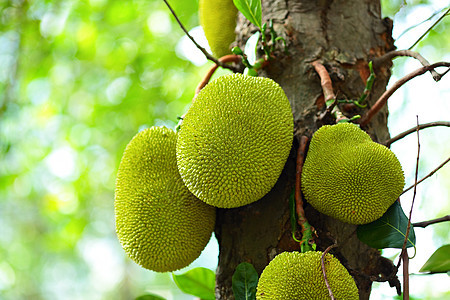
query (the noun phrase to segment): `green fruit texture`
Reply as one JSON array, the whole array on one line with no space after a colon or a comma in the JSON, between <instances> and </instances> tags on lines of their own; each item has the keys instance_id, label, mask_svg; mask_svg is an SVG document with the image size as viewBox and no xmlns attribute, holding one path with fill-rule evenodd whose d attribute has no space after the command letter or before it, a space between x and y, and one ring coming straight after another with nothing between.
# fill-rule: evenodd
<instances>
[{"instance_id":1,"label":"green fruit texture","mask_svg":"<svg viewBox=\"0 0 450 300\"><path fill-rule=\"evenodd\" d=\"M200 23L203 29L209 45L214 56L219 58L227 54L231 54L230 45L235 39L235 33L237 10L232 0L199 0L199 11Z\"/></svg>"},{"instance_id":2,"label":"green fruit texture","mask_svg":"<svg viewBox=\"0 0 450 300\"><path fill-rule=\"evenodd\" d=\"M293 252L283 252L276 256L264 269L258 282L256 297L257 300L326 300L330 299L329 292L325 283L321 267L321 257L323 253L319 251L310 251L305 253ZM332 254L326 254L324 258L325 271L327 275L327 279L334 296L336 300L359 300L358 291L355 282L346 269Z\"/></svg>"},{"instance_id":3,"label":"green fruit texture","mask_svg":"<svg viewBox=\"0 0 450 300\"><path fill-rule=\"evenodd\" d=\"M257 201L270 191L280 175L291 149L293 138L293 117L289 101L281 87L270 78L254 77L239 74L221 76L203 88L187 112L181 125L177 142L177 162L180 174L189 190L201 200L211 205L222 208L238 207Z\"/></svg>"},{"instance_id":4,"label":"green fruit texture","mask_svg":"<svg viewBox=\"0 0 450 300\"><path fill-rule=\"evenodd\" d=\"M195 197L185 186L178 172L176 161L176 132L164 127L153 127L139 132L127 145L120 163L116 181L115 202L116 231L120 242L125 251L132 260L143 267L158 272L173 271L187 266L198 257L210 239L215 223L215 208L206 204Z\"/></svg>"},{"instance_id":5,"label":"green fruit texture","mask_svg":"<svg viewBox=\"0 0 450 300\"><path fill-rule=\"evenodd\" d=\"M353 224L365 224L374 221L382 216L386 211L398 198L402 192L404 185L404 176L401 165L393 152L383 145L373 142L368 134L354 124L348 123L339 123L341 124L323 126L315 132L312 138L302 172L302 190L307 201L316 209L322 213L345 222Z\"/></svg>"}]
</instances>

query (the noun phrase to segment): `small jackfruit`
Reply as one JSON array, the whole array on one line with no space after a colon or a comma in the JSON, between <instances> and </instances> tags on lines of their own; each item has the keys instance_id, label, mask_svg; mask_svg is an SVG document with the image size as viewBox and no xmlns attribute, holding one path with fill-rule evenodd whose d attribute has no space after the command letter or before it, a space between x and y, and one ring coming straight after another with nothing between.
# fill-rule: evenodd
<instances>
[{"instance_id":1,"label":"small jackfruit","mask_svg":"<svg viewBox=\"0 0 450 300\"><path fill-rule=\"evenodd\" d=\"M329 292L325 283L321 267L321 257L323 253L319 251L310 251L305 253L293 252L283 252L276 256L265 268L262 273L258 282L256 296L256 300L326 300L330 299ZM332 254L326 254L324 258L325 271L327 276L327 280L336 300L359 300L358 291L355 282L346 269Z\"/></svg>"},{"instance_id":2,"label":"small jackfruit","mask_svg":"<svg viewBox=\"0 0 450 300\"><path fill-rule=\"evenodd\" d=\"M253 77L239 74L221 76L203 88L185 115L178 135L177 146L177 162L180 174L189 190L201 200L216 207L229 208L242 206L262 198L275 184L283 168L289 154L293 139L293 117L288 99L280 86L271 79L259 77Z\"/></svg>"},{"instance_id":3,"label":"small jackfruit","mask_svg":"<svg viewBox=\"0 0 450 300\"><path fill-rule=\"evenodd\" d=\"M237 10L232 0L199 0L199 13L200 23L203 29L209 45L214 56L219 57L229 54L231 54L230 45L235 39L235 33Z\"/></svg>"},{"instance_id":4,"label":"small jackfruit","mask_svg":"<svg viewBox=\"0 0 450 300\"><path fill-rule=\"evenodd\" d=\"M322 213L345 222L353 224L364 224L372 222L381 217L396 200L402 192L404 185L404 176L401 165L393 152L383 145L373 142L368 134L354 124L347 123L323 126L313 134L302 172L302 190L307 201L316 209Z\"/></svg>"},{"instance_id":5,"label":"small jackfruit","mask_svg":"<svg viewBox=\"0 0 450 300\"><path fill-rule=\"evenodd\" d=\"M120 243L130 258L143 267L158 272L173 271L187 266L199 256L209 240L214 227L215 219L215 208L206 204L198 199L185 187L177 169L176 160L176 132L164 127L153 127L139 132L127 146L120 163L116 181L115 198L115 208L116 230Z\"/></svg>"}]
</instances>

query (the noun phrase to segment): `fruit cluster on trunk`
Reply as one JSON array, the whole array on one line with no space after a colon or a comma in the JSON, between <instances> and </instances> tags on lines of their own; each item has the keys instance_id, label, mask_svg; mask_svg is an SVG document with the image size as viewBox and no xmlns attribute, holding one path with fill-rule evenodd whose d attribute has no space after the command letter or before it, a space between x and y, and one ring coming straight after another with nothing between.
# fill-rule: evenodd
<instances>
[{"instance_id":1,"label":"fruit cluster on trunk","mask_svg":"<svg viewBox=\"0 0 450 300\"><path fill-rule=\"evenodd\" d=\"M379 0L357 1L264 0L262 4L263 14L263 21L273 20L275 31L286 39L288 47L288 54L279 51L269 65L263 69L262 76L270 77L281 85L289 100L293 111L295 126L294 131L297 138L303 135L309 136L325 123L316 116L324 109L324 100L319 77L310 63L319 59L327 69L333 82L334 91L339 99L358 99L364 89L368 73L367 63L372 58L377 57L393 49L393 41L391 37L392 24L390 20L382 20ZM242 262L251 262L259 274L275 255L284 251L299 250L299 246L291 237L289 217L289 197L294 186L295 176L295 151L298 144L294 141L294 147L276 186L262 199L244 207L232 209L218 209L215 233L219 243L219 263L216 275L216 299L234 299L231 287L231 280L235 267ZM389 275L394 267L389 261L381 257L378 251L369 247L358 240L355 232L356 226L338 221L319 213L306 203L305 207L306 217L317 233L316 243L320 251L335 243L339 246L331 251L353 275L359 290L360 299L369 299L371 283L369 275ZM365 129L371 136L374 141L383 142L389 138L387 127L387 109L383 109ZM383 93L390 75L390 64L377 70L375 84L368 100L368 108ZM241 16L238 16L237 45L243 48L246 41L256 28ZM361 114L366 108L343 112L350 114Z\"/></svg>"}]
</instances>

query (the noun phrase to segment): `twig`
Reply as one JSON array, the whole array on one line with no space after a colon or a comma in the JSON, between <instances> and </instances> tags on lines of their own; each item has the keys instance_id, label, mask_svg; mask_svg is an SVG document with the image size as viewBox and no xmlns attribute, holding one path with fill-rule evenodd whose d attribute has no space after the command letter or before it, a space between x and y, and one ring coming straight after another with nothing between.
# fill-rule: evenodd
<instances>
[{"instance_id":1,"label":"twig","mask_svg":"<svg viewBox=\"0 0 450 300\"><path fill-rule=\"evenodd\" d=\"M320 60L316 60L311 63L315 70L318 74L321 80L321 84L324 96L324 100L326 104L328 102L327 101L335 99L336 97L333 90L332 83L331 79L328 72L324 66L318 61Z\"/></svg>"},{"instance_id":2,"label":"twig","mask_svg":"<svg viewBox=\"0 0 450 300\"><path fill-rule=\"evenodd\" d=\"M403 300L409 300L409 259L407 251L403 252L402 253L401 259L403 260Z\"/></svg>"},{"instance_id":3,"label":"twig","mask_svg":"<svg viewBox=\"0 0 450 300\"><path fill-rule=\"evenodd\" d=\"M450 221L450 215L446 215L446 216L440 218L434 219L428 221L424 221L411 224L415 227L419 227L424 228L430 225L443 222Z\"/></svg>"},{"instance_id":4,"label":"twig","mask_svg":"<svg viewBox=\"0 0 450 300\"><path fill-rule=\"evenodd\" d=\"M416 126L412 128L402 133L401 133L390 139L385 142L384 145L388 147L393 143L416 131L417 130L417 126ZM450 127L450 122L444 121L435 121L437 122L432 122L419 125L419 130L431 127L441 126L445 126Z\"/></svg>"},{"instance_id":5,"label":"twig","mask_svg":"<svg viewBox=\"0 0 450 300\"><path fill-rule=\"evenodd\" d=\"M417 124L417 131L416 129L417 135L417 155L415 173L415 180L413 193L413 197L409 214L407 230L406 231L406 235L404 243L402 249L406 249L406 246L409 235L411 224L411 220L414 203L416 195L418 176L419 167L420 151L420 147L419 126L419 121L418 116L416 116Z\"/></svg>"},{"instance_id":6,"label":"twig","mask_svg":"<svg viewBox=\"0 0 450 300\"><path fill-rule=\"evenodd\" d=\"M421 75L430 70L439 67L450 67L450 62L438 62L431 65L422 67L408 74L400 79L391 87L380 96L380 97L367 113L363 117L360 122L360 125L363 126L367 125L375 114L379 112L383 106L387 103L387 101L392 94L404 84L410 80L416 77Z\"/></svg>"},{"instance_id":7,"label":"twig","mask_svg":"<svg viewBox=\"0 0 450 300\"><path fill-rule=\"evenodd\" d=\"M450 68L448 69L443 73L441 73L441 78L447 74L450 70Z\"/></svg>"},{"instance_id":8,"label":"twig","mask_svg":"<svg viewBox=\"0 0 450 300\"><path fill-rule=\"evenodd\" d=\"M433 170L428 174L417 182L417 184L421 183L421 182L430 177L436 172L440 169L446 164L450 161L450 157L447 158L447 159L436 168ZM401 195L405 193L411 189L416 185L414 184L412 185L403 191Z\"/></svg>"},{"instance_id":9,"label":"twig","mask_svg":"<svg viewBox=\"0 0 450 300\"><path fill-rule=\"evenodd\" d=\"M412 29L413 29L423 24L428 21L429 21L435 16L439 14L447 8L442 8L441 10L437 11L434 12L431 16L424 20L410 27L405 30L399 35L398 34L397 40L399 39L405 34Z\"/></svg>"},{"instance_id":10,"label":"twig","mask_svg":"<svg viewBox=\"0 0 450 300\"><path fill-rule=\"evenodd\" d=\"M202 80L198 85L195 91L195 96L199 93L202 88L208 84L212 76L219 66L220 65L214 64L208 71ZM233 54L231 55L227 55L220 58L219 60L221 63L238 62L242 59L238 56Z\"/></svg>"},{"instance_id":11,"label":"twig","mask_svg":"<svg viewBox=\"0 0 450 300\"><path fill-rule=\"evenodd\" d=\"M414 51L408 50L397 50L395 51L391 51L381 56L374 59L373 60L373 64L374 68L378 68L381 64L382 65L386 63L386 61L390 61L395 58L401 56L403 56L412 57L418 60L422 65L423 66L428 66L431 64L419 53ZM437 73L434 69L430 69L432 70L429 70L433 77L434 81L439 81L442 76L442 75Z\"/></svg>"},{"instance_id":12,"label":"twig","mask_svg":"<svg viewBox=\"0 0 450 300\"><path fill-rule=\"evenodd\" d=\"M418 129L419 123L418 116L416 116L417 124L417 130L416 128L417 136L417 156L416 160L415 177L414 189L412 201L410 210L409 214L407 227L400 257L397 267L397 269L398 269L402 260L404 260L404 256L406 255L407 257L407 252L406 248L409 237L409 233L411 228L411 221L412 213L416 195L416 191L418 174L419 167L420 149L419 128ZM408 273L407 273L402 275L405 276L403 277L408 276Z\"/></svg>"},{"instance_id":13,"label":"twig","mask_svg":"<svg viewBox=\"0 0 450 300\"><path fill-rule=\"evenodd\" d=\"M413 45L409 47L409 51L411 49L425 36L446 16L450 11L450 7L433 25L426 30L424 34L423 33Z\"/></svg>"},{"instance_id":14,"label":"twig","mask_svg":"<svg viewBox=\"0 0 450 300\"><path fill-rule=\"evenodd\" d=\"M192 36L191 36L182 23L179 19L175 12L170 5L167 0L163 0L169 9L179 25L184 32L188 37L203 54L204 54L207 59L212 61L217 65L223 68L227 68L236 73L238 70L234 67L221 62L206 51L206 49L199 45Z\"/></svg>"},{"instance_id":15,"label":"twig","mask_svg":"<svg viewBox=\"0 0 450 300\"><path fill-rule=\"evenodd\" d=\"M325 255L333 248L337 246L338 245L334 244L330 246L329 246L323 253L321 257L321 267L325 283L328 290L329 294L331 300L335 300L335 299L328 281L327 276L325 269L325 265L324 260Z\"/></svg>"}]
</instances>

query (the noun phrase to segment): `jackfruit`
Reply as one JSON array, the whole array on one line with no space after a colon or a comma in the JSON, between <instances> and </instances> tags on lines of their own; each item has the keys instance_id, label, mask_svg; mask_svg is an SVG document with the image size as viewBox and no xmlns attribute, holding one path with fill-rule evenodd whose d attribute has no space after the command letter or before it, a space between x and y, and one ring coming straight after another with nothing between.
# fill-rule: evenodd
<instances>
[{"instance_id":1,"label":"jackfruit","mask_svg":"<svg viewBox=\"0 0 450 300\"><path fill-rule=\"evenodd\" d=\"M278 255L266 266L261 275L257 285L256 300L326 300L330 299L329 293L325 283L321 267L321 257L323 253L319 251L310 251L305 253L293 252L283 252ZM324 258L325 271L329 285L336 300L359 300L358 291L355 282L346 269L332 254L326 254Z\"/></svg>"},{"instance_id":2,"label":"jackfruit","mask_svg":"<svg viewBox=\"0 0 450 300\"><path fill-rule=\"evenodd\" d=\"M237 10L232 0L199 0L199 13L200 23L203 29L209 45L214 56L219 58L227 54L231 54L230 45L235 39L235 33Z\"/></svg>"},{"instance_id":3,"label":"jackfruit","mask_svg":"<svg viewBox=\"0 0 450 300\"><path fill-rule=\"evenodd\" d=\"M176 132L164 127L153 127L139 132L126 147L119 168L116 181L115 198L115 208L116 230L120 243L130 258L143 267L158 272L173 271L187 266L199 256L209 240L214 227L215 219L215 208L206 204L198 199L185 187L177 169L176 160Z\"/></svg>"},{"instance_id":4,"label":"jackfruit","mask_svg":"<svg viewBox=\"0 0 450 300\"><path fill-rule=\"evenodd\" d=\"M351 224L364 224L372 222L381 217L396 200L402 192L404 185L404 176L401 165L393 152L383 145L373 142L368 134L354 124L347 123L323 126L313 134L303 169L302 176L302 189L307 202L320 212L332 217Z\"/></svg>"},{"instance_id":5,"label":"jackfruit","mask_svg":"<svg viewBox=\"0 0 450 300\"><path fill-rule=\"evenodd\" d=\"M185 115L179 131L177 143L177 162L180 174L189 190L201 200L211 205L222 208L229 208L242 206L262 198L275 184L283 168L289 154L293 139L293 117L288 99L280 86L271 79L259 77L253 77L240 74L224 75L211 82L203 88Z\"/></svg>"}]
</instances>

